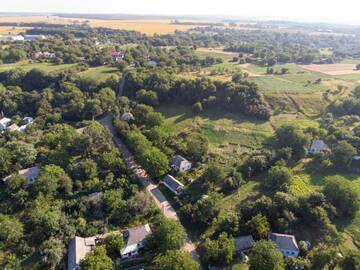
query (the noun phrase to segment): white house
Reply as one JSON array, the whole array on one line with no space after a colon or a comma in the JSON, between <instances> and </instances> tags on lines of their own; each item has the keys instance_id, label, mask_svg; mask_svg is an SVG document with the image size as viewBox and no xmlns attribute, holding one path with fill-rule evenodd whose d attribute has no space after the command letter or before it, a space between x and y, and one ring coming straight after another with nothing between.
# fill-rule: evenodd
<instances>
[{"instance_id":1,"label":"white house","mask_svg":"<svg viewBox=\"0 0 360 270\"><path fill-rule=\"evenodd\" d=\"M171 159L170 163L170 167L176 171L183 172L190 170L192 167L192 163L190 162L186 159L180 155L176 155Z\"/></svg>"},{"instance_id":2,"label":"white house","mask_svg":"<svg viewBox=\"0 0 360 270\"><path fill-rule=\"evenodd\" d=\"M163 182L166 187L176 195L180 195L184 190L184 185L173 177L174 176L168 175L164 178Z\"/></svg>"},{"instance_id":3,"label":"white house","mask_svg":"<svg viewBox=\"0 0 360 270\"><path fill-rule=\"evenodd\" d=\"M299 250L295 236L291 235L273 233L269 233L268 236L268 240L271 241L275 242L278 248L285 257L297 257L299 254Z\"/></svg>"},{"instance_id":4,"label":"white house","mask_svg":"<svg viewBox=\"0 0 360 270\"><path fill-rule=\"evenodd\" d=\"M128 112L126 112L121 115L121 120L124 121L128 122L130 121L134 121L135 119L132 113Z\"/></svg>"},{"instance_id":5,"label":"white house","mask_svg":"<svg viewBox=\"0 0 360 270\"><path fill-rule=\"evenodd\" d=\"M151 232L151 230L149 224L145 224L137 227L128 229L128 230L123 233L125 245L125 246L121 251L120 250L122 259L125 259L137 257L139 255L139 251L144 247L144 242L146 238Z\"/></svg>"},{"instance_id":6,"label":"white house","mask_svg":"<svg viewBox=\"0 0 360 270\"><path fill-rule=\"evenodd\" d=\"M118 231L114 231L114 232L87 237L85 238L76 236L69 241L68 250L68 270L80 270L80 261L99 244L103 243L104 239L111 233L122 233ZM144 241L147 235L151 234L151 230L149 224L139 226L128 230L123 233L124 241L126 246L120 251L122 259L133 258L139 255L139 251L144 247Z\"/></svg>"},{"instance_id":7,"label":"white house","mask_svg":"<svg viewBox=\"0 0 360 270\"><path fill-rule=\"evenodd\" d=\"M0 120L0 132L6 130L10 124L11 123L11 119L5 117L1 119Z\"/></svg>"},{"instance_id":8,"label":"white house","mask_svg":"<svg viewBox=\"0 0 360 270\"><path fill-rule=\"evenodd\" d=\"M39 40L43 40L46 39L46 36L42 35L25 35L24 38L24 40L29 41Z\"/></svg>"},{"instance_id":9,"label":"white house","mask_svg":"<svg viewBox=\"0 0 360 270\"><path fill-rule=\"evenodd\" d=\"M322 140L314 140L311 145L309 149L309 153L312 154L316 154L321 152L330 151L330 149L326 143Z\"/></svg>"},{"instance_id":10,"label":"white house","mask_svg":"<svg viewBox=\"0 0 360 270\"><path fill-rule=\"evenodd\" d=\"M35 183L39 176L40 172L40 168L37 166L29 168L28 168L18 171L18 173L20 176L24 176L26 179L26 186L31 185L34 183ZM5 183L11 176L12 175L5 177L3 180Z\"/></svg>"}]
</instances>

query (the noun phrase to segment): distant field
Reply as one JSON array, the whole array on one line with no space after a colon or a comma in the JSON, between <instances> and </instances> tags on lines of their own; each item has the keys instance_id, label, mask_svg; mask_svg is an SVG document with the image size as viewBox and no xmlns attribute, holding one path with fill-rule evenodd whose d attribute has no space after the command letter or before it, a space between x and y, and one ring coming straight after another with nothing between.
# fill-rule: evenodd
<instances>
[{"instance_id":1,"label":"distant field","mask_svg":"<svg viewBox=\"0 0 360 270\"><path fill-rule=\"evenodd\" d=\"M345 64L330 64L314 65L316 64L310 65L302 65L301 67L308 70L312 71L319 72L329 75L335 75L354 74L360 74L360 71L356 70L356 64L347 64L343 63Z\"/></svg>"},{"instance_id":2,"label":"distant field","mask_svg":"<svg viewBox=\"0 0 360 270\"><path fill-rule=\"evenodd\" d=\"M24 32L29 29L31 29L31 27L14 27L4 26L0 26L0 35L16 35L22 32Z\"/></svg>"},{"instance_id":3,"label":"distant field","mask_svg":"<svg viewBox=\"0 0 360 270\"><path fill-rule=\"evenodd\" d=\"M90 78L97 80L104 80L115 74L119 75L120 73L119 69L115 67L103 66L99 66L101 67L89 68L89 69L85 71L80 73L79 75L83 77Z\"/></svg>"},{"instance_id":4,"label":"distant field","mask_svg":"<svg viewBox=\"0 0 360 270\"><path fill-rule=\"evenodd\" d=\"M237 53L231 52L227 52L223 50L223 48L219 47L221 48L198 48L195 52L199 57L203 57L204 58L207 56L214 57L218 57L223 59L224 60L230 60L234 57L240 55Z\"/></svg>"},{"instance_id":5,"label":"distant field","mask_svg":"<svg viewBox=\"0 0 360 270\"><path fill-rule=\"evenodd\" d=\"M65 24L82 23L86 23L93 27L104 27L113 29L117 29L133 31L137 31L146 34L150 35L159 34L166 34L173 33L177 30L184 31L196 27L196 25L175 25L170 23L170 20L115 20L104 20L86 19L66 18L51 16L47 17L8 17L0 18L0 22L22 22L26 23L45 22L51 24Z\"/></svg>"},{"instance_id":6,"label":"distant field","mask_svg":"<svg viewBox=\"0 0 360 270\"><path fill-rule=\"evenodd\" d=\"M20 68L26 71L28 71L35 68L50 72L58 71L67 69L75 65L73 64L67 64L57 65L50 63L37 63L21 62L17 62L19 63L10 64L6 64L0 65L0 72L3 71L12 69L16 68Z\"/></svg>"}]
</instances>

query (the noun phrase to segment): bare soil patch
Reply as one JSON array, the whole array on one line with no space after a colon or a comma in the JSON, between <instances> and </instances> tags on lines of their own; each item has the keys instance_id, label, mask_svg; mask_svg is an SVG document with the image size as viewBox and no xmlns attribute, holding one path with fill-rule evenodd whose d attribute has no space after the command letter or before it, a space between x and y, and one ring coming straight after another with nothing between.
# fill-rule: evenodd
<instances>
[{"instance_id":1,"label":"bare soil patch","mask_svg":"<svg viewBox=\"0 0 360 270\"><path fill-rule=\"evenodd\" d=\"M351 74L355 74L359 73L360 75L360 71L356 70L356 64L324 64L320 65L316 64L311 64L313 65L301 65L299 66L303 68L311 71L323 73L329 75L338 75Z\"/></svg>"}]
</instances>

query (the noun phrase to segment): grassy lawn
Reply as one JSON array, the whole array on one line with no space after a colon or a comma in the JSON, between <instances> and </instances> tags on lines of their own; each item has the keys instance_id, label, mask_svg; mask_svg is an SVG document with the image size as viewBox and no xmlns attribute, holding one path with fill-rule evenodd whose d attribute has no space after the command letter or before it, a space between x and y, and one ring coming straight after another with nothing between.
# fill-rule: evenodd
<instances>
[{"instance_id":1,"label":"grassy lawn","mask_svg":"<svg viewBox=\"0 0 360 270\"><path fill-rule=\"evenodd\" d=\"M26 61L25 62L21 62L10 64L6 64L0 65L0 72L3 71L12 69L16 68L20 68L26 71L28 71L35 68L38 69L49 72L52 72L64 70L69 68L75 65L76 64L66 64L58 65L51 63L30 63Z\"/></svg>"},{"instance_id":2,"label":"grassy lawn","mask_svg":"<svg viewBox=\"0 0 360 270\"><path fill-rule=\"evenodd\" d=\"M243 201L250 197L253 197L259 194L259 183L254 181L249 181L244 184L235 192L228 196L224 197L221 203L222 213L223 214L227 214L230 212L228 211L233 212L236 210L236 206Z\"/></svg>"},{"instance_id":3,"label":"grassy lawn","mask_svg":"<svg viewBox=\"0 0 360 270\"><path fill-rule=\"evenodd\" d=\"M195 52L195 54L201 58L211 57L220 58L226 61L232 60L233 58L234 57L239 55L238 53L226 52L221 48L198 48Z\"/></svg>"},{"instance_id":4,"label":"grassy lawn","mask_svg":"<svg viewBox=\"0 0 360 270\"><path fill-rule=\"evenodd\" d=\"M256 83L259 87L260 91L265 92L287 92L296 93L302 92L310 93L308 92L324 91L329 89L329 85L323 82L318 84L313 83L320 78L324 78L313 74L288 74L286 75L271 75L252 77L250 77L246 80Z\"/></svg>"},{"instance_id":5,"label":"grassy lawn","mask_svg":"<svg viewBox=\"0 0 360 270\"><path fill-rule=\"evenodd\" d=\"M309 72L295 64L291 63L287 64L282 64L276 65L273 67L274 71L279 71L283 68L287 68L289 73L289 74L293 74L304 73L304 74L309 73ZM259 65L249 64L245 69L251 72L251 73L262 74L266 74L267 67L257 66Z\"/></svg>"},{"instance_id":6,"label":"grassy lawn","mask_svg":"<svg viewBox=\"0 0 360 270\"><path fill-rule=\"evenodd\" d=\"M101 66L99 67L89 68L89 69L80 73L80 76L97 80L105 80L111 76L115 74L121 75L120 74L119 68L106 66Z\"/></svg>"},{"instance_id":7,"label":"grassy lawn","mask_svg":"<svg viewBox=\"0 0 360 270\"><path fill-rule=\"evenodd\" d=\"M169 131L176 133L183 131L193 132L198 131L206 135L210 142L212 147L216 148L222 145L233 144L253 149L254 148L258 148L262 143L273 131L270 122L259 121L217 109L205 112L198 116L192 114L190 106L185 106L177 105L171 106L168 105L157 108L166 118L166 125Z\"/></svg>"},{"instance_id":8,"label":"grassy lawn","mask_svg":"<svg viewBox=\"0 0 360 270\"><path fill-rule=\"evenodd\" d=\"M238 263L234 265L233 265L231 269L232 270L245 270L249 269L248 265L243 263Z\"/></svg>"}]
</instances>

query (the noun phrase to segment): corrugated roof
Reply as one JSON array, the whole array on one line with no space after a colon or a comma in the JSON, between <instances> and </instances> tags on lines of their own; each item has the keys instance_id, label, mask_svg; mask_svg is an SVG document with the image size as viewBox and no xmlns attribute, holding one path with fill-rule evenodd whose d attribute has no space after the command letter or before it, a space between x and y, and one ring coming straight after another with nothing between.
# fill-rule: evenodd
<instances>
[{"instance_id":1,"label":"corrugated roof","mask_svg":"<svg viewBox=\"0 0 360 270\"><path fill-rule=\"evenodd\" d=\"M248 236L244 236L238 237L234 239L235 249L237 251L241 251L249 249L254 245L254 240L252 236L250 235L246 235Z\"/></svg>"},{"instance_id":2,"label":"corrugated roof","mask_svg":"<svg viewBox=\"0 0 360 270\"><path fill-rule=\"evenodd\" d=\"M126 241L125 246L121 251L122 256L123 255L138 250L138 244L144 241L147 236L151 233L151 230L149 224L146 224L127 230L128 237L124 240Z\"/></svg>"},{"instance_id":3,"label":"corrugated roof","mask_svg":"<svg viewBox=\"0 0 360 270\"><path fill-rule=\"evenodd\" d=\"M171 175L167 175L164 179L164 184L174 192L178 192L179 187L180 188L182 189L184 186L182 183L177 180L172 176Z\"/></svg>"},{"instance_id":4,"label":"corrugated roof","mask_svg":"<svg viewBox=\"0 0 360 270\"><path fill-rule=\"evenodd\" d=\"M318 151L328 150L330 149L326 143L322 140L314 140L311 145L310 149L316 149Z\"/></svg>"},{"instance_id":5,"label":"corrugated roof","mask_svg":"<svg viewBox=\"0 0 360 270\"><path fill-rule=\"evenodd\" d=\"M290 235L273 233L269 233L268 235L268 239L276 243L280 250L289 250L296 251L298 252L299 250L295 237L296 236Z\"/></svg>"},{"instance_id":6,"label":"corrugated roof","mask_svg":"<svg viewBox=\"0 0 360 270\"><path fill-rule=\"evenodd\" d=\"M171 165L178 167L180 167L182 162L186 162L188 163L189 161L180 155L176 155L172 157L171 161Z\"/></svg>"}]
</instances>

